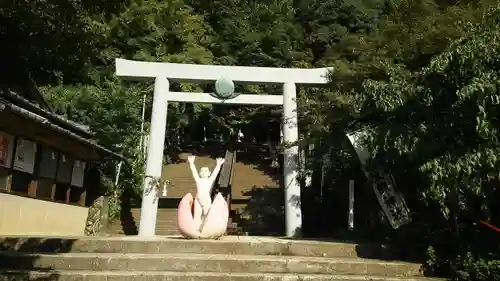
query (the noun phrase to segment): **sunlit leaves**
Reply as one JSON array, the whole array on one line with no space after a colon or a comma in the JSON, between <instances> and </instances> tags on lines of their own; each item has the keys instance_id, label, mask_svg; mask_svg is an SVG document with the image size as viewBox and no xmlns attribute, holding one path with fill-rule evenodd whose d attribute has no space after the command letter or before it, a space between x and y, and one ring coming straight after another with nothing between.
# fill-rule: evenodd
<instances>
[{"instance_id":1,"label":"sunlit leaves","mask_svg":"<svg viewBox=\"0 0 500 281\"><path fill-rule=\"evenodd\" d=\"M486 189L490 189L490 181L497 178L497 171L500 166L500 143L498 139L498 107L491 103L491 97L500 95L499 80L500 69L497 64L493 63L500 54L500 35L499 26L492 21L480 27L476 27L467 35L453 44L450 48L432 60L430 65L417 74L414 80L391 73L387 81L378 81L368 80L364 85L364 89L374 102L375 107L383 111L391 112L392 116L388 121L388 125L381 126L376 139L375 159L382 157L396 157L421 161L419 170L428 178L429 186L419 186L423 197L440 203L444 214L447 214L448 195L457 187L460 193L480 196ZM459 196L460 206L467 209L471 203L467 196Z\"/></svg>"}]
</instances>

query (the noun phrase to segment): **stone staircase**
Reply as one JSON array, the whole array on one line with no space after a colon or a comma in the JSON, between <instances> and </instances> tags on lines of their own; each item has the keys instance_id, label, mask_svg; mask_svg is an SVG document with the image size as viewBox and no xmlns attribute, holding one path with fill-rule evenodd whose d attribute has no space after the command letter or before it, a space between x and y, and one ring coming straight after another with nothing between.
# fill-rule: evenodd
<instances>
[{"instance_id":1,"label":"stone staircase","mask_svg":"<svg viewBox=\"0 0 500 281\"><path fill-rule=\"evenodd\" d=\"M161 236L166 236L179 235L177 227L177 208L159 208L158 211L156 227L156 235ZM138 232L130 233L125 233L125 232L120 221L114 221L108 228L108 234L117 235L136 235ZM131 210L133 219L137 229L138 230L140 219L140 208L134 208ZM232 223L232 227L228 231L228 235L235 234L235 231L240 234L244 231L236 223Z\"/></svg>"},{"instance_id":2,"label":"stone staircase","mask_svg":"<svg viewBox=\"0 0 500 281\"><path fill-rule=\"evenodd\" d=\"M289 240L279 238L226 236L219 240L189 240L157 237L140 241L138 237L78 238L0 238L0 281L28 280L89 281L123 281L127 280L204 281L262 281L342 280L405 281L432 280L422 276L419 264L390 261L393 254L389 249L378 245L362 245L341 243Z\"/></svg>"},{"instance_id":3,"label":"stone staircase","mask_svg":"<svg viewBox=\"0 0 500 281\"><path fill-rule=\"evenodd\" d=\"M276 193L281 194L278 183L269 174L262 171L262 168L251 162L259 162L254 159L248 160L248 155L259 158L259 153L250 150L246 155L242 152L237 154L237 161L234 167L234 177L232 191L231 218L233 222L229 230L229 234L243 234L249 231L252 232L253 228L251 224L244 221L251 221L255 215L248 207L248 201L252 199L251 193L254 193L260 189L272 190ZM180 162L176 164L171 164L164 167L163 172L163 179L168 179L171 183L167 196L160 198L157 218L156 235L178 235L176 223L177 207L180 200L185 194L189 192L193 194L196 192L195 185L186 157L192 153L184 153L180 155ZM197 155L196 161L196 165L198 169L205 165L211 169L215 166L215 158L204 155ZM108 233L115 235L122 235L126 234L120 221L113 221L108 228ZM140 206L134 206L131 210L132 219L137 228L139 227L140 217ZM282 208L284 198L277 201L276 208L278 209ZM254 198L254 201L266 202L262 198ZM273 224L284 225L284 220ZM260 231L253 231L262 234L267 231L262 230ZM278 213L271 210L270 212L275 214ZM224 155L221 150L220 155Z\"/></svg>"},{"instance_id":4,"label":"stone staircase","mask_svg":"<svg viewBox=\"0 0 500 281\"><path fill-rule=\"evenodd\" d=\"M158 211L156 229L156 235L168 236L169 235L178 235L177 224L177 208L159 208ZM136 235L138 232L131 233L127 233L123 228L121 221L113 221L108 227L107 234L118 235ZM132 208L131 213L133 222L138 230L140 221L140 208Z\"/></svg>"}]
</instances>

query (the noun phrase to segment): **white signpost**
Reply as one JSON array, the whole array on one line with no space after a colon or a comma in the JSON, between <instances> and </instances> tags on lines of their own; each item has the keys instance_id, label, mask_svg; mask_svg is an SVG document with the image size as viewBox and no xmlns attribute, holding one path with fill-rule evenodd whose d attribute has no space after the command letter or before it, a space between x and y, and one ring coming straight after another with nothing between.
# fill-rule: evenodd
<instances>
[{"instance_id":1,"label":"white signpost","mask_svg":"<svg viewBox=\"0 0 500 281\"><path fill-rule=\"evenodd\" d=\"M283 139L286 143L298 141L298 134L296 108L296 85L322 85L328 82L327 76L329 69L325 68L315 69L306 69L230 66L183 64L133 61L122 59L116 59L116 75L124 78L137 80L144 79L155 79L152 114L146 165L146 177L142 203L139 236L147 237L155 235L158 202L156 198L156 192L149 192L150 178L161 178L165 134L168 102L213 103L269 105L283 105ZM208 93L170 92L169 87L169 81L186 82L219 81L220 79L227 81L261 84L281 84L283 88L283 95L251 95L243 94L227 99L220 99ZM300 187L297 180L298 168L298 147L294 146L286 149L284 153L284 163L283 167L285 191L286 235L290 237L299 235L302 225L302 219L300 203Z\"/></svg>"},{"instance_id":2,"label":"white signpost","mask_svg":"<svg viewBox=\"0 0 500 281\"><path fill-rule=\"evenodd\" d=\"M348 229L350 230L354 230L354 204L355 194L354 192L355 184L354 180L350 180L349 183L349 199L348 218Z\"/></svg>"}]
</instances>

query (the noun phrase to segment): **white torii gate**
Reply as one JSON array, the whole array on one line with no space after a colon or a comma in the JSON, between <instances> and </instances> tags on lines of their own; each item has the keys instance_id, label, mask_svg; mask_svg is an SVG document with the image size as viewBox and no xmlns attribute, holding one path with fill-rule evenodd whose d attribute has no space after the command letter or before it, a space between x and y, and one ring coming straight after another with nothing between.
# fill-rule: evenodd
<instances>
[{"instance_id":1,"label":"white torii gate","mask_svg":"<svg viewBox=\"0 0 500 281\"><path fill-rule=\"evenodd\" d=\"M159 178L162 174L163 155L168 103L169 101L178 102L206 103L244 104L267 105L283 105L283 139L285 143L298 141L298 133L296 109L296 84L320 85L328 83L327 76L328 68L312 69L302 69L259 67L205 65L149 62L136 61L121 59L116 59L116 75L128 79L136 80L147 79L155 79L151 124L145 173L146 179L144 183L139 232L139 236L148 237L155 235L158 204L155 192L148 192L149 178ZM267 84L283 84L283 95L247 95L243 94L228 100L220 100L206 93L169 92L169 80L183 82L215 81L221 78L225 78L236 82ZM302 217L300 203L300 188L297 178L299 169L298 158L298 146L285 148L284 155L283 175L285 192L285 203L286 235L290 237L297 236L298 232L302 227Z\"/></svg>"}]
</instances>

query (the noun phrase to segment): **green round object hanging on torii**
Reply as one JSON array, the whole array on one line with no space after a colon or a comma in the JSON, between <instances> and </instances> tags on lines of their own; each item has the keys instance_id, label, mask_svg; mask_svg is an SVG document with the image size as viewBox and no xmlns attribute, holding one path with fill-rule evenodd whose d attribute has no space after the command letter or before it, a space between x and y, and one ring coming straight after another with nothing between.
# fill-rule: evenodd
<instances>
[{"instance_id":1,"label":"green round object hanging on torii","mask_svg":"<svg viewBox=\"0 0 500 281\"><path fill-rule=\"evenodd\" d=\"M215 93L212 94L214 97L222 100L226 100L234 98L238 96L240 94L235 93L235 86L232 80L222 77L215 82Z\"/></svg>"}]
</instances>

